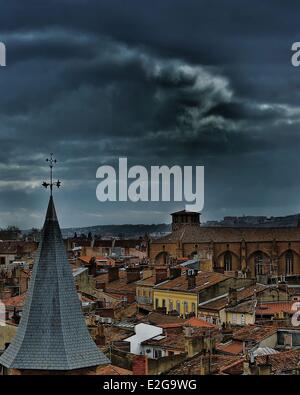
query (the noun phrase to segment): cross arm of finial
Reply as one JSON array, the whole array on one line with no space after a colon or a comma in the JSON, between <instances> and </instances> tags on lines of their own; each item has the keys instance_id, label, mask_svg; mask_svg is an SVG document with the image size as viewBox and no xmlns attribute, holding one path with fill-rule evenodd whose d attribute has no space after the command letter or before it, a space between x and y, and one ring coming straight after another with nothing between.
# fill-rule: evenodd
<instances>
[{"instance_id":1,"label":"cross arm of finial","mask_svg":"<svg viewBox=\"0 0 300 395\"><path fill-rule=\"evenodd\" d=\"M62 183L60 182L62 181L58 180L55 182L53 182L53 168L57 161L53 156L53 152L52 154L51 152L50 157L45 160L49 163L50 173L50 181L48 182L44 181L42 184L42 186L46 188L50 187L51 195L52 197L52 195L53 186L57 186L55 187L60 188Z\"/></svg>"}]
</instances>

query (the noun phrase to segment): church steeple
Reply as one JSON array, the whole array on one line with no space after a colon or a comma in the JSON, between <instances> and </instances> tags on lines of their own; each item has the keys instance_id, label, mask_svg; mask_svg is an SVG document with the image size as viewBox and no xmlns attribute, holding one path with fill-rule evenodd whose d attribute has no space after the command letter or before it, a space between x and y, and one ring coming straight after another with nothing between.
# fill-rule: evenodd
<instances>
[{"instance_id":1,"label":"church steeple","mask_svg":"<svg viewBox=\"0 0 300 395\"><path fill-rule=\"evenodd\" d=\"M56 370L65 371L97 366L110 363L109 359L101 352L91 338L84 320L79 299L76 290L71 268L68 262L54 204L53 197L51 193L41 238L21 319L16 335L9 346L0 358L0 364L8 368L24 370Z\"/></svg>"}]
</instances>

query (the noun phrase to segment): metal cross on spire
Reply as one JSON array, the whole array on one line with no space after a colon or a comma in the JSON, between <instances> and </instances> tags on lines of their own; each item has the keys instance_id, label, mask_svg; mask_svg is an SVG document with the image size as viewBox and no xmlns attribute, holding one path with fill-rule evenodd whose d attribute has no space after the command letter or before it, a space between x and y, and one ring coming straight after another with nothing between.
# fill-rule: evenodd
<instances>
[{"instance_id":1,"label":"metal cross on spire","mask_svg":"<svg viewBox=\"0 0 300 395\"><path fill-rule=\"evenodd\" d=\"M50 173L50 182L43 181L42 186L46 188L50 187L50 194L52 197L53 190L53 186L55 186L60 189L61 183L60 179L55 182L53 182L53 168L57 161L53 156L53 153L50 153L50 158L47 158L46 161L47 162L49 163Z\"/></svg>"}]
</instances>

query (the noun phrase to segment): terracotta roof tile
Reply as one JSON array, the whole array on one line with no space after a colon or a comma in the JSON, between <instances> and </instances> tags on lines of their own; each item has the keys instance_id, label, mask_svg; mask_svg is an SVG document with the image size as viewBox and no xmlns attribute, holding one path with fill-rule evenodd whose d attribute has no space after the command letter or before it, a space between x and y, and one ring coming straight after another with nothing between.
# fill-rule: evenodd
<instances>
[{"instance_id":1,"label":"terracotta roof tile","mask_svg":"<svg viewBox=\"0 0 300 395\"><path fill-rule=\"evenodd\" d=\"M113 365L106 365L108 366L104 366L97 368L96 375L132 375L132 371Z\"/></svg>"},{"instance_id":2,"label":"terracotta roof tile","mask_svg":"<svg viewBox=\"0 0 300 395\"><path fill-rule=\"evenodd\" d=\"M169 290L180 291L192 292L193 293L198 292L202 290L220 282L224 281L230 277L226 275L220 273L214 272L199 271L196 277L196 287L192 289L188 290L188 283L187 276L183 275L174 279L170 280L156 286L155 289Z\"/></svg>"},{"instance_id":3,"label":"terracotta roof tile","mask_svg":"<svg viewBox=\"0 0 300 395\"><path fill-rule=\"evenodd\" d=\"M216 325L209 323L204 320L194 317L188 320L187 320L185 324L189 325L193 327L206 328L216 328Z\"/></svg>"},{"instance_id":4,"label":"terracotta roof tile","mask_svg":"<svg viewBox=\"0 0 300 395\"><path fill-rule=\"evenodd\" d=\"M292 305L296 302L292 301L288 301L284 302L275 302L263 303L259 303L256 308L256 314L257 316L262 315L272 315L277 314L281 312L286 312L292 314L293 314L292 307Z\"/></svg>"},{"instance_id":5,"label":"terracotta roof tile","mask_svg":"<svg viewBox=\"0 0 300 395\"><path fill-rule=\"evenodd\" d=\"M266 356L258 356L255 360L258 365L267 363L271 365L271 372L278 375L284 372L284 371L288 371L294 369L299 368L300 348L295 350L291 350L277 353L278 354L273 354Z\"/></svg>"},{"instance_id":6,"label":"terracotta roof tile","mask_svg":"<svg viewBox=\"0 0 300 395\"><path fill-rule=\"evenodd\" d=\"M169 375L199 375L200 373L201 361L207 361L210 357L211 374L219 374L230 367L238 363L242 363L243 359L239 356L225 355L217 355L205 356L197 354L197 355L185 361L168 372Z\"/></svg>"},{"instance_id":7,"label":"terracotta roof tile","mask_svg":"<svg viewBox=\"0 0 300 395\"><path fill-rule=\"evenodd\" d=\"M155 244L162 243L175 243L180 239L182 243L209 242L212 240L215 242L221 242L226 241L226 243L233 242L239 242L243 240L248 241L271 241L275 239L278 241L300 241L300 228L295 227L287 228L264 228L256 227L258 228L218 227L193 226L187 225L159 239L154 240L151 242Z\"/></svg>"},{"instance_id":8,"label":"terracotta roof tile","mask_svg":"<svg viewBox=\"0 0 300 395\"><path fill-rule=\"evenodd\" d=\"M184 334L182 333L175 333L177 334L170 333L165 337L161 339L160 335L158 339L152 338L141 343L144 345L158 346L164 349L169 349L173 350L184 351L185 350L184 341Z\"/></svg>"},{"instance_id":9,"label":"terracotta roof tile","mask_svg":"<svg viewBox=\"0 0 300 395\"><path fill-rule=\"evenodd\" d=\"M229 341L231 342L224 343L220 343L216 345L216 349L220 352L227 354L234 355L239 355L243 353L243 343L239 341Z\"/></svg>"},{"instance_id":10,"label":"terracotta roof tile","mask_svg":"<svg viewBox=\"0 0 300 395\"><path fill-rule=\"evenodd\" d=\"M273 326L266 326L252 325L248 325L234 332L233 337L234 340L245 341L253 341L258 342L270 336L276 332L277 328Z\"/></svg>"}]
</instances>

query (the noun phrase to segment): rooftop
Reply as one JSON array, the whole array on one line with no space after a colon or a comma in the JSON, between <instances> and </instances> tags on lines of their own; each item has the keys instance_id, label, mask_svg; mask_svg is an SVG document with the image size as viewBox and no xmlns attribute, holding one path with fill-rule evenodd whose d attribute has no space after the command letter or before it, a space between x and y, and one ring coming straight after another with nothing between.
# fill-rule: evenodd
<instances>
[{"instance_id":1,"label":"rooftop","mask_svg":"<svg viewBox=\"0 0 300 395\"><path fill-rule=\"evenodd\" d=\"M51 195L40 242L19 326L16 335L9 346L0 357L0 364L8 368L31 370L55 370L66 371L97 366L110 363L109 359L101 352L91 338L84 320L71 269L67 259L66 252L55 210L53 199Z\"/></svg>"},{"instance_id":2,"label":"rooftop","mask_svg":"<svg viewBox=\"0 0 300 395\"><path fill-rule=\"evenodd\" d=\"M96 281L102 282L106 284L106 293L112 293L119 294L123 292L135 293L136 287L136 282L133 282L127 283L127 275L125 270L119 270L119 279L114 280L110 282L108 280L108 273L104 273L97 276L93 279Z\"/></svg>"},{"instance_id":3,"label":"rooftop","mask_svg":"<svg viewBox=\"0 0 300 395\"><path fill-rule=\"evenodd\" d=\"M277 375L288 371L294 369L299 368L300 349L294 349L296 350L291 350L269 355L257 356L255 360L258 365L270 364L272 373Z\"/></svg>"},{"instance_id":4,"label":"rooftop","mask_svg":"<svg viewBox=\"0 0 300 395\"><path fill-rule=\"evenodd\" d=\"M259 342L272 335L277 332L277 328L273 326L267 326L251 325L247 325L238 330L234 332L233 337L234 340L245 341L252 341Z\"/></svg>"},{"instance_id":5,"label":"rooftop","mask_svg":"<svg viewBox=\"0 0 300 395\"><path fill-rule=\"evenodd\" d=\"M249 308L252 312L252 304L250 300L247 305L246 301L251 298L251 299L257 294L269 287L258 283L257 284L242 288L237 290L237 300L239 304L235 307L238 309L238 306L243 302L244 302L242 307L241 305L241 309L246 309L247 312ZM218 311L224 309L228 304L228 292L227 294L209 301L201 303L200 309L205 310L214 310ZM229 309L234 308L228 306Z\"/></svg>"},{"instance_id":6,"label":"rooftop","mask_svg":"<svg viewBox=\"0 0 300 395\"><path fill-rule=\"evenodd\" d=\"M188 319L185 323L185 325L189 325L193 327L204 328L209 328L213 329L216 328L216 325L209 323L204 320L195 317Z\"/></svg>"},{"instance_id":7,"label":"rooftop","mask_svg":"<svg viewBox=\"0 0 300 395\"><path fill-rule=\"evenodd\" d=\"M184 334L182 333L171 333L166 336L164 336L160 335L147 340L142 342L142 345L154 346L158 346L161 348L170 350L185 351L184 340Z\"/></svg>"},{"instance_id":8,"label":"rooftop","mask_svg":"<svg viewBox=\"0 0 300 395\"><path fill-rule=\"evenodd\" d=\"M205 361L207 366L209 357L210 359L210 364L211 374L219 374L230 367L234 365L242 363L243 359L239 356L223 355L217 355L205 356L197 354L197 355L183 362L177 366L171 369L168 373L170 375L199 375L201 371L201 365L205 363Z\"/></svg>"},{"instance_id":9,"label":"rooftop","mask_svg":"<svg viewBox=\"0 0 300 395\"><path fill-rule=\"evenodd\" d=\"M235 306L231 306L226 308L226 311L237 313L253 314L255 313L255 309L257 302L256 300L249 300L238 304Z\"/></svg>"},{"instance_id":10,"label":"rooftop","mask_svg":"<svg viewBox=\"0 0 300 395\"><path fill-rule=\"evenodd\" d=\"M214 227L192 226L186 225L161 238L153 240L152 243L156 244L159 243L176 243L179 239L183 243L190 243L209 242L212 240L215 242L222 242L226 241L226 243L235 242L240 242L243 240L247 242L260 240L261 242L274 240L281 241L300 241L300 228L296 227L286 228L263 228L259 227L255 228L221 227Z\"/></svg>"},{"instance_id":11,"label":"rooftop","mask_svg":"<svg viewBox=\"0 0 300 395\"><path fill-rule=\"evenodd\" d=\"M262 315L272 315L277 314L283 312L291 314L295 313L292 310L292 305L296 302L292 301L287 301L285 302L275 302L259 303L256 308L256 314L257 316Z\"/></svg>"},{"instance_id":12,"label":"rooftop","mask_svg":"<svg viewBox=\"0 0 300 395\"><path fill-rule=\"evenodd\" d=\"M216 345L216 349L220 352L231 355L239 355L243 354L243 344L241 341L237 341L231 340L231 341L224 343L219 343Z\"/></svg>"},{"instance_id":13,"label":"rooftop","mask_svg":"<svg viewBox=\"0 0 300 395\"><path fill-rule=\"evenodd\" d=\"M102 256L96 256L93 258L95 258L97 263L107 263L112 264L114 261L115 260L108 257ZM90 264L90 262L93 257L94 256L79 256L81 257L77 258L85 264Z\"/></svg>"},{"instance_id":14,"label":"rooftop","mask_svg":"<svg viewBox=\"0 0 300 395\"><path fill-rule=\"evenodd\" d=\"M188 280L185 275L166 281L156 286L155 289L162 290L168 290L177 291L190 292L195 293L207 288L218 283L226 280L231 277L220 273L212 272L198 271L196 278L196 286L192 289L188 289Z\"/></svg>"},{"instance_id":15,"label":"rooftop","mask_svg":"<svg viewBox=\"0 0 300 395\"><path fill-rule=\"evenodd\" d=\"M187 321L179 317L170 315L166 315L154 312L150 312L143 320L148 322L153 325L158 325L162 327L162 325L169 324L175 324L175 323L179 324L183 324Z\"/></svg>"}]
</instances>

